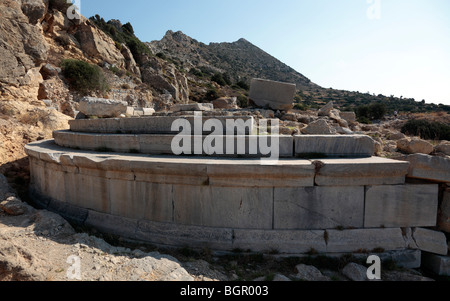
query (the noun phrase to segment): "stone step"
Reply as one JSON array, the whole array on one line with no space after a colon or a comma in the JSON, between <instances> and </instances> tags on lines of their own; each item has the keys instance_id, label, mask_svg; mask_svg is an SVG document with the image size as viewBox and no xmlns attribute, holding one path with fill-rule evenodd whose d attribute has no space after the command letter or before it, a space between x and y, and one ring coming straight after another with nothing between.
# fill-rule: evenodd
<instances>
[{"instance_id":1,"label":"stone step","mask_svg":"<svg viewBox=\"0 0 450 301\"><path fill-rule=\"evenodd\" d=\"M254 118L250 116L223 116L209 117L201 116L155 116L135 118L119 118L97 119L89 119L73 120L69 121L71 131L76 132L106 134L177 134L181 132L188 134L210 134L218 129L205 129L209 120L214 119L220 126L221 134L233 134L242 135L257 134L257 128ZM181 129L178 124L185 124Z\"/></svg>"},{"instance_id":2,"label":"stone step","mask_svg":"<svg viewBox=\"0 0 450 301\"><path fill-rule=\"evenodd\" d=\"M299 135L294 136L295 144L295 152L296 156L310 156L343 157L370 157L374 155L375 148L373 139L365 135Z\"/></svg>"},{"instance_id":3,"label":"stone step","mask_svg":"<svg viewBox=\"0 0 450 301\"><path fill-rule=\"evenodd\" d=\"M196 136L148 134L102 134L86 133L67 131L54 131L53 136L57 145L69 148L102 152L137 153L156 155L192 155L222 157L254 157L259 158L264 157L276 159L281 158L293 158L293 136L209 136L205 135L201 136Z\"/></svg>"}]
</instances>

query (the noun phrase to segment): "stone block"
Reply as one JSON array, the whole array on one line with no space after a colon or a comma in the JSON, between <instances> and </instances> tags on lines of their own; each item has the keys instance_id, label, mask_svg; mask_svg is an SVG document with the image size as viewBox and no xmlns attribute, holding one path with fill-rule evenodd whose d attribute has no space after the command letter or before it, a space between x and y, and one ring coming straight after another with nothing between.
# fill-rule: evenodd
<instances>
[{"instance_id":1,"label":"stone block","mask_svg":"<svg viewBox=\"0 0 450 301\"><path fill-rule=\"evenodd\" d=\"M362 228L364 215L364 186L347 186L345 187L317 187L295 188L275 188L274 209L274 229L303 229L307 230L316 229L327 229L339 227L350 228Z\"/></svg>"},{"instance_id":2,"label":"stone block","mask_svg":"<svg viewBox=\"0 0 450 301\"><path fill-rule=\"evenodd\" d=\"M317 230L307 231L290 231L256 230L234 229L233 249L241 249L245 250L249 249L255 252L265 252L278 251L279 253L292 254L298 254L307 253L314 250L321 253L326 252L326 244L324 238L324 231Z\"/></svg>"},{"instance_id":3,"label":"stone block","mask_svg":"<svg viewBox=\"0 0 450 301\"><path fill-rule=\"evenodd\" d=\"M412 236L417 246L417 248L423 251L440 255L447 255L448 251L446 237L444 233L427 229L419 228L415 228L413 231Z\"/></svg>"},{"instance_id":4,"label":"stone block","mask_svg":"<svg viewBox=\"0 0 450 301\"><path fill-rule=\"evenodd\" d=\"M345 120L349 123L351 124L356 122L356 114L353 112L340 112L340 117Z\"/></svg>"},{"instance_id":5,"label":"stone block","mask_svg":"<svg viewBox=\"0 0 450 301\"><path fill-rule=\"evenodd\" d=\"M115 235L122 237L133 238L135 232L137 228L137 220L130 219L123 217L90 210L89 209L87 218L84 224L87 227L95 229L103 233Z\"/></svg>"},{"instance_id":6,"label":"stone block","mask_svg":"<svg viewBox=\"0 0 450 301\"><path fill-rule=\"evenodd\" d=\"M343 231L337 230L327 230L327 253L339 253L356 252L364 250L369 252L379 248L383 249L386 251L397 250L406 248L405 241L400 228L389 228L385 229L366 229L344 230Z\"/></svg>"},{"instance_id":7,"label":"stone block","mask_svg":"<svg viewBox=\"0 0 450 301\"><path fill-rule=\"evenodd\" d=\"M368 228L387 227L431 227L436 226L438 205L438 197L439 189L438 185L415 185L407 184L405 185L392 185L370 186L366 188L365 221L364 227Z\"/></svg>"},{"instance_id":8,"label":"stone block","mask_svg":"<svg viewBox=\"0 0 450 301\"><path fill-rule=\"evenodd\" d=\"M171 246L188 246L192 248L209 248L215 250L219 250L228 251L232 249L233 230L228 228L213 228L183 225L179 225L172 223L166 223L154 222L143 220L138 221L138 226L133 236L135 239L156 244Z\"/></svg>"},{"instance_id":9,"label":"stone block","mask_svg":"<svg viewBox=\"0 0 450 301\"><path fill-rule=\"evenodd\" d=\"M410 165L409 171L407 177L414 178L422 179L440 182L446 183L450 182L450 159L443 157L432 156L421 154L416 154L398 158L401 160L408 161Z\"/></svg>"},{"instance_id":10,"label":"stone block","mask_svg":"<svg viewBox=\"0 0 450 301\"><path fill-rule=\"evenodd\" d=\"M199 186L173 185L174 222L187 225L213 227L226 227L254 229L272 229L273 207L273 188L249 188L221 187Z\"/></svg>"},{"instance_id":11,"label":"stone block","mask_svg":"<svg viewBox=\"0 0 450 301\"><path fill-rule=\"evenodd\" d=\"M326 159L319 159L318 169L315 181L316 185L323 186L347 186L351 185L355 186L382 185L387 185L404 184L409 165L407 162L399 161L377 157L370 158Z\"/></svg>"},{"instance_id":12,"label":"stone block","mask_svg":"<svg viewBox=\"0 0 450 301\"><path fill-rule=\"evenodd\" d=\"M295 154L298 156L316 154L328 157L372 157L374 153L374 140L368 136L362 135L298 135L294 136L295 150Z\"/></svg>"},{"instance_id":13,"label":"stone block","mask_svg":"<svg viewBox=\"0 0 450 301\"><path fill-rule=\"evenodd\" d=\"M89 116L95 116L104 118L113 117L118 117L122 114L126 114L127 110L127 104L126 102L107 99L98 98L90 97L83 97L79 102L79 111L83 113L84 115Z\"/></svg>"},{"instance_id":14,"label":"stone block","mask_svg":"<svg viewBox=\"0 0 450 301\"><path fill-rule=\"evenodd\" d=\"M439 229L445 232L450 233L450 188L447 188L443 193L443 197L442 202L439 209L439 214L438 223Z\"/></svg>"},{"instance_id":15,"label":"stone block","mask_svg":"<svg viewBox=\"0 0 450 301\"><path fill-rule=\"evenodd\" d=\"M443 276L450 276L450 256L442 256L434 254L424 252L422 261L423 261L422 267L427 269L438 275Z\"/></svg>"},{"instance_id":16,"label":"stone block","mask_svg":"<svg viewBox=\"0 0 450 301\"><path fill-rule=\"evenodd\" d=\"M191 111L210 111L214 110L214 108L213 104L209 103L195 103L193 104L177 104L173 106L171 110L174 112Z\"/></svg>"},{"instance_id":17,"label":"stone block","mask_svg":"<svg viewBox=\"0 0 450 301\"><path fill-rule=\"evenodd\" d=\"M293 105L296 88L296 84L285 83L261 79L252 79L251 83L250 92L250 99L258 106L264 108L269 108L275 110L282 110L287 111L292 109Z\"/></svg>"},{"instance_id":18,"label":"stone block","mask_svg":"<svg viewBox=\"0 0 450 301\"><path fill-rule=\"evenodd\" d=\"M280 160L275 164L257 159L233 159L232 161L228 160L216 160L207 166L207 172L209 185L214 186L234 187L232 186L245 187L309 187L314 186L314 181L315 169L313 164L307 160Z\"/></svg>"}]
</instances>

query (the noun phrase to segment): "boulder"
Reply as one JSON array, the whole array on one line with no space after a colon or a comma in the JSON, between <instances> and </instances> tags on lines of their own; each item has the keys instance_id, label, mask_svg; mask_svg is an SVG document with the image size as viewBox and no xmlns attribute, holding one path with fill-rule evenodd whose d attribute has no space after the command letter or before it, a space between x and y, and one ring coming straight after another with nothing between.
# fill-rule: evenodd
<instances>
[{"instance_id":1,"label":"boulder","mask_svg":"<svg viewBox=\"0 0 450 301\"><path fill-rule=\"evenodd\" d=\"M405 138L398 141L397 142L397 148L401 151L410 154L424 154L428 155L434 151L433 145L430 143L424 140L418 138L408 139L410 138Z\"/></svg>"},{"instance_id":2,"label":"boulder","mask_svg":"<svg viewBox=\"0 0 450 301\"><path fill-rule=\"evenodd\" d=\"M127 104L126 102L107 99L98 98L90 97L85 97L80 100L79 105L79 111L87 116L95 116L99 117L104 118L118 117L123 114L125 115L127 112Z\"/></svg>"},{"instance_id":3,"label":"boulder","mask_svg":"<svg viewBox=\"0 0 450 301\"><path fill-rule=\"evenodd\" d=\"M327 121L323 119L318 120L310 123L306 128L302 129L302 133L309 135L331 135L336 134L336 130L331 126L327 123Z\"/></svg>"},{"instance_id":4,"label":"boulder","mask_svg":"<svg viewBox=\"0 0 450 301\"><path fill-rule=\"evenodd\" d=\"M256 105L263 108L269 108L273 110L278 110L287 111L293 108L293 102L296 89L296 84L285 83L261 79L252 79L251 83L250 92L250 100Z\"/></svg>"},{"instance_id":5,"label":"boulder","mask_svg":"<svg viewBox=\"0 0 450 301\"><path fill-rule=\"evenodd\" d=\"M436 152L439 152L444 154L450 156L450 142L448 141L443 141L435 148Z\"/></svg>"},{"instance_id":6,"label":"boulder","mask_svg":"<svg viewBox=\"0 0 450 301\"><path fill-rule=\"evenodd\" d=\"M350 124L355 124L357 120L356 119L356 114L353 112L340 112L340 117L345 120Z\"/></svg>"},{"instance_id":7,"label":"boulder","mask_svg":"<svg viewBox=\"0 0 450 301\"><path fill-rule=\"evenodd\" d=\"M237 107L237 98L235 97L222 97L212 101L212 103L215 109L236 109Z\"/></svg>"},{"instance_id":8,"label":"boulder","mask_svg":"<svg viewBox=\"0 0 450 301\"><path fill-rule=\"evenodd\" d=\"M387 137L387 139L392 140L398 140L405 139L406 137L403 133L397 132L391 132L386 135Z\"/></svg>"},{"instance_id":9,"label":"boulder","mask_svg":"<svg viewBox=\"0 0 450 301\"><path fill-rule=\"evenodd\" d=\"M368 281L367 272L367 268L361 265L354 263L350 263L346 265L342 271L343 274L348 278L353 281Z\"/></svg>"},{"instance_id":10,"label":"boulder","mask_svg":"<svg viewBox=\"0 0 450 301\"><path fill-rule=\"evenodd\" d=\"M329 280L329 278L323 275L320 271L320 270L313 266L302 264L296 266L297 272L296 278L305 281L324 281Z\"/></svg>"},{"instance_id":11,"label":"boulder","mask_svg":"<svg viewBox=\"0 0 450 301\"><path fill-rule=\"evenodd\" d=\"M42 21L47 11L49 0L22 0L22 8L21 6L22 11L28 18L30 24L35 25L40 21Z\"/></svg>"},{"instance_id":12,"label":"boulder","mask_svg":"<svg viewBox=\"0 0 450 301\"><path fill-rule=\"evenodd\" d=\"M321 116L330 116L330 114L334 107L334 103L333 102L329 102L328 104L323 107L318 111L318 115Z\"/></svg>"}]
</instances>

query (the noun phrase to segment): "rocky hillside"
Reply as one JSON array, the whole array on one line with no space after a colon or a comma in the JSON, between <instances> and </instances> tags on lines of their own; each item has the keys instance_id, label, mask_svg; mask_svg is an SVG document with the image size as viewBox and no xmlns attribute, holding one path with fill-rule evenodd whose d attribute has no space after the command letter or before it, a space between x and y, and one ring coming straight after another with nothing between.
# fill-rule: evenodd
<instances>
[{"instance_id":1,"label":"rocky hillside","mask_svg":"<svg viewBox=\"0 0 450 301\"><path fill-rule=\"evenodd\" d=\"M193 67L204 71L225 73L229 75L232 81L237 82L241 81L248 82L255 77L287 82L296 83L299 89L307 91L321 87L314 84L307 78L293 69L243 38L233 43L212 43L207 45L196 40L182 33L181 31L175 32L169 30L163 38L159 41L154 41L147 44L154 54L161 54L173 60L177 60L183 63L183 67L190 71Z\"/></svg>"}]
</instances>

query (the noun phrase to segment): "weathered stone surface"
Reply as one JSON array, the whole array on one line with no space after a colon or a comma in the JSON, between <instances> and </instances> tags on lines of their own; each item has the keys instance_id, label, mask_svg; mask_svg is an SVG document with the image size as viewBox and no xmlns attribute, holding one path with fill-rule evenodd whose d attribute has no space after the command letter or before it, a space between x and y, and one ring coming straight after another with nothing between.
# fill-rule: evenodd
<instances>
[{"instance_id":1,"label":"weathered stone surface","mask_svg":"<svg viewBox=\"0 0 450 301\"><path fill-rule=\"evenodd\" d=\"M320 168L317 172L315 180L316 185L323 186L376 185L387 185L404 184L409 165L407 162L375 157L370 158L332 159L318 159Z\"/></svg>"},{"instance_id":2,"label":"weathered stone surface","mask_svg":"<svg viewBox=\"0 0 450 301\"><path fill-rule=\"evenodd\" d=\"M209 117L179 116L175 117L161 116L154 116L147 118L116 118L89 120L74 120L70 121L70 129L75 132L97 133L118 134L116 133L129 134L177 134L181 132L199 135L195 132L198 127L198 133L208 135L212 133L212 129L205 129L205 123L212 118L222 125L223 134L231 134L241 135L256 134L256 126L254 118L249 116L221 117ZM178 120L182 126L174 126L174 123Z\"/></svg>"},{"instance_id":3,"label":"weathered stone surface","mask_svg":"<svg viewBox=\"0 0 450 301\"><path fill-rule=\"evenodd\" d=\"M441 276L450 276L450 256L442 256L434 254L429 253L425 253L424 252L422 262L423 260L423 267L427 269L432 271L434 273Z\"/></svg>"},{"instance_id":4,"label":"weathered stone surface","mask_svg":"<svg viewBox=\"0 0 450 301\"><path fill-rule=\"evenodd\" d=\"M356 122L356 114L353 112L340 112L340 117L345 120L350 124L352 124Z\"/></svg>"},{"instance_id":5,"label":"weathered stone surface","mask_svg":"<svg viewBox=\"0 0 450 301\"><path fill-rule=\"evenodd\" d=\"M389 260L393 261L398 266L403 268L414 269L421 267L422 259L421 261L422 254L421 250L406 249L406 250L393 251L385 252L379 255L382 262Z\"/></svg>"},{"instance_id":6,"label":"weathered stone surface","mask_svg":"<svg viewBox=\"0 0 450 301\"><path fill-rule=\"evenodd\" d=\"M214 109L236 109L237 107L237 98L235 97L222 97L213 101L212 103L214 107Z\"/></svg>"},{"instance_id":7,"label":"weathered stone surface","mask_svg":"<svg viewBox=\"0 0 450 301\"><path fill-rule=\"evenodd\" d=\"M329 280L329 278L323 275L320 271L320 270L313 266L301 264L296 266L297 272L295 278L305 281L325 281Z\"/></svg>"},{"instance_id":8,"label":"weathered stone surface","mask_svg":"<svg viewBox=\"0 0 450 301\"><path fill-rule=\"evenodd\" d=\"M436 226L439 188L438 185L413 185L407 184L405 185L392 185L372 186L366 187L366 193L364 227L369 228L385 227L389 228L402 227L431 227Z\"/></svg>"},{"instance_id":9,"label":"weathered stone surface","mask_svg":"<svg viewBox=\"0 0 450 301\"><path fill-rule=\"evenodd\" d=\"M13 216L24 215L27 210L27 206L20 200L13 196L8 198L4 201L0 203L0 209L4 211L7 214Z\"/></svg>"},{"instance_id":10,"label":"weathered stone surface","mask_svg":"<svg viewBox=\"0 0 450 301\"><path fill-rule=\"evenodd\" d=\"M439 145L435 147L435 150L438 152L444 153L445 154L449 156L450 156L450 142L448 141L442 141Z\"/></svg>"},{"instance_id":11,"label":"weathered stone surface","mask_svg":"<svg viewBox=\"0 0 450 301\"><path fill-rule=\"evenodd\" d=\"M294 96L296 89L296 84L283 83L261 79L252 79L251 83L250 92L250 99L258 106L265 108L267 107L274 110L284 110L286 111L292 109L293 106Z\"/></svg>"},{"instance_id":12,"label":"weathered stone surface","mask_svg":"<svg viewBox=\"0 0 450 301\"><path fill-rule=\"evenodd\" d=\"M172 107L172 111L174 112L191 111L211 111L214 109L214 105L209 103L196 103L192 104L177 104Z\"/></svg>"},{"instance_id":13,"label":"weathered stone surface","mask_svg":"<svg viewBox=\"0 0 450 301\"><path fill-rule=\"evenodd\" d=\"M320 119L310 123L309 124L306 128L302 129L302 133L306 134L307 135L334 135L336 134L336 130L331 126L327 123L327 121L323 119Z\"/></svg>"},{"instance_id":14,"label":"weathered stone surface","mask_svg":"<svg viewBox=\"0 0 450 301\"><path fill-rule=\"evenodd\" d=\"M354 252L362 250L366 250L371 251L378 248L381 248L387 251L393 250L404 249L406 245L400 228L391 228L389 229L367 229L345 230L341 231L337 230L327 230L327 252L331 253Z\"/></svg>"},{"instance_id":15,"label":"weathered stone surface","mask_svg":"<svg viewBox=\"0 0 450 301\"><path fill-rule=\"evenodd\" d=\"M374 141L369 136L361 135L336 135L331 136L311 135L294 135L295 151L296 155L299 156L312 154L316 154L328 157L371 157L374 153Z\"/></svg>"},{"instance_id":16,"label":"weathered stone surface","mask_svg":"<svg viewBox=\"0 0 450 301\"><path fill-rule=\"evenodd\" d=\"M32 25L35 25L38 21L42 21L46 12L47 12L47 8L49 0L22 0L22 7L21 7L24 14L28 17L29 21Z\"/></svg>"},{"instance_id":17,"label":"weathered stone surface","mask_svg":"<svg viewBox=\"0 0 450 301\"><path fill-rule=\"evenodd\" d=\"M0 174L0 202L1 202L7 199L7 198L15 196L15 192L10 186L6 177L2 174Z\"/></svg>"},{"instance_id":18,"label":"weathered stone surface","mask_svg":"<svg viewBox=\"0 0 450 301\"><path fill-rule=\"evenodd\" d=\"M231 227L249 229L272 229L273 205L273 189L267 188L243 188L215 187L205 186L201 187L178 185L174 185L173 190L174 222L182 224L198 226L223 227Z\"/></svg>"},{"instance_id":19,"label":"weathered stone surface","mask_svg":"<svg viewBox=\"0 0 450 301\"><path fill-rule=\"evenodd\" d=\"M80 43L81 48L86 55L99 59L111 65L115 65L116 67L125 69L126 65L125 58L115 45L115 42L105 33L96 27L91 25L90 21L87 21L80 24L77 31L77 38Z\"/></svg>"},{"instance_id":20,"label":"weathered stone surface","mask_svg":"<svg viewBox=\"0 0 450 301\"><path fill-rule=\"evenodd\" d=\"M90 97L85 97L80 100L79 104L79 108L80 112L81 112L87 116L108 117L117 117L122 114L126 114L127 108L127 104L126 102Z\"/></svg>"},{"instance_id":21,"label":"weathered stone surface","mask_svg":"<svg viewBox=\"0 0 450 301\"><path fill-rule=\"evenodd\" d=\"M416 138L411 139L409 138L405 138L398 141L397 142L397 147L399 150L409 154L415 154L419 153L428 155L428 154L432 153L434 149L432 144L424 140Z\"/></svg>"},{"instance_id":22,"label":"weathered stone surface","mask_svg":"<svg viewBox=\"0 0 450 301\"><path fill-rule=\"evenodd\" d=\"M367 267L354 263L350 263L346 265L342 271L343 274L351 280L354 281L367 281L369 280L367 276Z\"/></svg>"},{"instance_id":23,"label":"weathered stone surface","mask_svg":"<svg viewBox=\"0 0 450 301\"><path fill-rule=\"evenodd\" d=\"M443 199L439 209L439 213L438 224L439 229L445 232L450 233L450 188L447 188L443 193Z\"/></svg>"},{"instance_id":24,"label":"weathered stone surface","mask_svg":"<svg viewBox=\"0 0 450 301\"><path fill-rule=\"evenodd\" d=\"M414 178L423 179L447 183L450 182L450 159L442 157L425 155L423 154L408 155L410 156L400 157L399 160L409 161L410 165L407 177Z\"/></svg>"},{"instance_id":25,"label":"weathered stone surface","mask_svg":"<svg viewBox=\"0 0 450 301\"><path fill-rule=\"evenodd\" d=\"M439 255L447 255L448 252L447 247L447 243L445 234L441 232L426 229L422 228L414 228L413 231L412 236L416 244L418 249Z\"/></svg>"},{"instance_id":26,"label":"weathered stone surface","mask_svg":"<svg viewBox=\"0 0 450 301\"><path fill-rule=\"evenodd\" d=\"M334 103L332 101L330 102L319 110L318 112L318 116L329 116L334 107Z\"/></svg>"},{"instance_id":27,"label":"weathered stone surface","mask_svg":"<svg viewBox=\"0 0 450 301\"><path fill-rule=\"evenodd\" d=\"M345 187L318 187L296 188L276 188L274 199L274 229L329 229L339 227L349 228L347 227L359 228L363 228L364 204L364 187L351 186Z\"/></svg>"},{"instance_id":28,"label":"weathered stone surface","mask_svg":"<svg viewBox=\"0 0 450 301\"><path fill-rule=\"evenodd\" d=\"M317 230L291 231L255 230L235 229L234 232L233 245L233 249L249 249L256 252L265 252L276 251L280 253L293 254L306 253L315 250L321 253L326 252L326 244L324 238L324 231Z\"/></svg>"}]
</instances>

